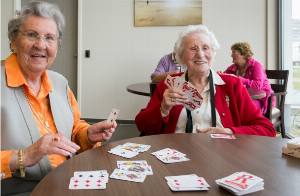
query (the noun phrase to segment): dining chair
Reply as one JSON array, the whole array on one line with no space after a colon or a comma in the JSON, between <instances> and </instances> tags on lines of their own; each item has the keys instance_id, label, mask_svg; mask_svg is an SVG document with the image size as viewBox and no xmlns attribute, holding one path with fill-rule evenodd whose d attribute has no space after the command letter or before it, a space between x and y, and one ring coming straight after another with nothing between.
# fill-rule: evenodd
<instances>
[{"instance_id":1,"label":"dining chair","mask_svg":"<svg viewBox=\"0 0 300 196\"><path fill-rule=\"evenodd\" d=\"M150 85L150 97L152 97L156 88L156 87L158 83L152 82L148 85Z\"/></svg>"},{"instance_id":2,"label":"dining chair","mask_svg":"<svg viewBox=\"0 0 300 196\"><path fill-rule=\"evenodd\" d=\"M287 86L288 80L289 70L266 70L266 74L269 81L271 85L271 87L274 92L268 99L268 105L266 114L264 116L270 120L273 124L276 130L280 128L280 133L283 138L287 137L285 131L284 112L285 99L287 92ZM272 101L273 97L276 97L276 105L272 110ZM272 82L274 79L279 81L277 82L279 83Z\"/></svg>"}]
</instances>

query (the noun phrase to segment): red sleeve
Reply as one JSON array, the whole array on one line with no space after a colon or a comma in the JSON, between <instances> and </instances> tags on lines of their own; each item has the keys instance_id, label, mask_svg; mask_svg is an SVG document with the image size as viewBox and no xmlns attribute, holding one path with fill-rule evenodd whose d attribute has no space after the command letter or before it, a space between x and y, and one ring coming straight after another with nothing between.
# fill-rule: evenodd
<instances>
[{"instance_id":1,"label":"red sleeve","mask_svg":"<svg viewBox=\"0 0 300 196\"><path fill-rule=\"evenodd\" d=\"M236 134L260 135L263 136L276 136L276 132L273 125L270 120L264 117L261 112L254 104L246 89L242 84L240 80L229 76L231 81L225 81L227 86L228 83L232 83L229 88L229 92L232 92L231 98L232 103L236 103L230 106L230 111L232 119L233 125L228 124L226 127L231 128L234 132ZM224 124L222 120L223 125L225 126L225 122Z\"/></svg>"}]
</instances>

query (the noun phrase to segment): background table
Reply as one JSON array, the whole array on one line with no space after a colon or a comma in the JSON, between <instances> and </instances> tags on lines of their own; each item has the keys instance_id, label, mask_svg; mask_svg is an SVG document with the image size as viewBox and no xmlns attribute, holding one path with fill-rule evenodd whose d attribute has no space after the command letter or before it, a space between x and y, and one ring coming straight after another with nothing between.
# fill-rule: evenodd
<instances>
[{"instance_id":1,"label":"background table","mask_svg":"<svg viewBox=\"0 0 300 196\"><path fill-rule=\"evenodd\" d=\"M209 134L177 134L146 136L123 140L106 144L100 147L82 153L70 159L48 174L37 186L32 193L32 196L61 195L65 196L72 195L76 196L89 195L141 195L145 196L178 195L233 195L216 185L215 180L229 175L235 172L244 171L257 175L265 180L265 190L257 192L251 195L260 195L269 196L280 195L299 196L300 190L300 159L295 158L281 153L281 147L286 145L287 139L244 135L235 135L237 140L212 139ZM117 160L146 160L152 167L154 175L148 175L143 183L131 182L113 179L109 179L106 190L69 190L68 187L70 179L75 171L102 170L107 170L110 175L116 167L117 169ZM184 175L186 174L196 174L205 178L211 187L209 191L172 192L168 186L164 177L174 175ZM109 153L106 151L126 142L132 142L152 145L149 150L140 154L133 158L127 159ZM162 149L167 147L172 148L186 154L190 161L169 164L165 164L149 153Z\"/></svg>"},{"instance_id":2,"label":"background table","mask_svg":"<svg viewBox=\"0 0 300 196\"><path fill-rule=\"evenodd\" d=\"M127 91L136 94L146 96L150 96L150 82L142 82L144 83L140 83L132 84L127 86ZM264 90L255 88L247 88L247 90L249 94L252 99L258 99L262 98L266 96L266 92Z\"/></svg>"}]
</instances>

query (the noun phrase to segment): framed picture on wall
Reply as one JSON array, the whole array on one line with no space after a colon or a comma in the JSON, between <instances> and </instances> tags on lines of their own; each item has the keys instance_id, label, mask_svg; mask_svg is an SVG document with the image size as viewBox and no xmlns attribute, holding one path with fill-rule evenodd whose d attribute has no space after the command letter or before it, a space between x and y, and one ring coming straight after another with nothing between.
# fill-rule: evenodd
<instances>
[{"instance_id":1,"label":"framed picture on wall","mask_svg":"<svg viewBox=\"0 0 300 196\"><path fill-rule=\"evenodd\" d=\"M202 0L134 0L134 7L135 5L134 14L134 25L137 26L180 26L191 25L202 24Z\"/></svg>"}]
</instances>

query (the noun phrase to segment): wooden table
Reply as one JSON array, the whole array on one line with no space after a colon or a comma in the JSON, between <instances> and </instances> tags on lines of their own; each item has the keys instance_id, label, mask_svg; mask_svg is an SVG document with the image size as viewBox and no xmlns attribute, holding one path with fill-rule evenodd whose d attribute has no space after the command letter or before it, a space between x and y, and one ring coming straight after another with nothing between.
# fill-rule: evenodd
<instances>
[{"instance_id":1,"label":"wooden table","mask_svg":"<svg viewBox=\"0 0 300 196\"><path fill-rule=\"evenodd\" d=\"M66 196L70 195L74 196L91 195L124 195L163 196L172 195L211 195L215 196L222 195L233 195L216 185L215 180L239 171L245 171L263 178L265 183L264 190L251 194L256 195L270 196L279 195L299 196L300 190L300 159L282 154L281 147L286 145L287 139L258 136L240 135L235 135L237 140L212 139L209 134L201 134L193 133L191 134L176 134L147 136L128 139L106 144L100 147L82 153L70 159L49 173L36 187L32 193L32 196L62 195ZM152 167L154 175L148 175L143 183L137 183L113 179L109 179L106 190L68 190L69 181L75 171L107 170L110 175L117 166L117 160L146 160ZM186 174L196 174L199 176L204 177L211 187L209 191L172 192L166 183L165 176L182 175ZM126 159L109 153L107 151L126 142L132 142L151 145L150 149L130 159ZM190 161L169 164L165 164L149 153L160 150L167 147L175 149L186 154Z\"/></svg>"},{"instance_id":2,"label":"wooden table","mask_svg":"<svg viewBox=\"0 0 300 196\"><path fill-rule=\"evenodd\" d=\"M140 83L132 84L127 86L127 91L132 93L135 94L146 96L150 96L150 82L142 82L144 83ZM249 94L252 99L258 99L262 98L266 96L266 92L264 90L255 88L246 88Z\"/></svg>"}]
</instances>

